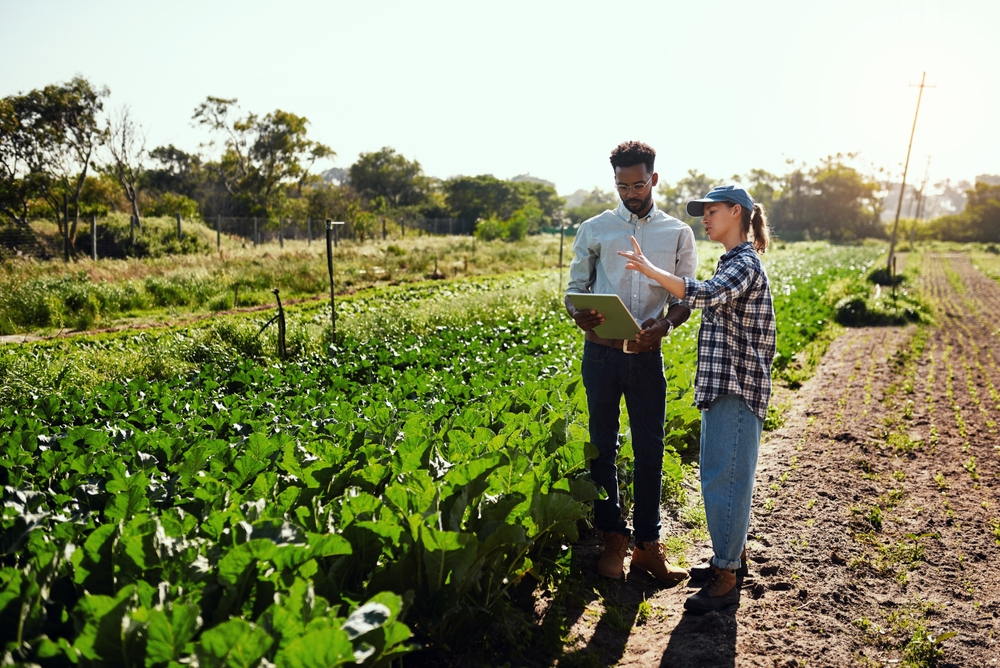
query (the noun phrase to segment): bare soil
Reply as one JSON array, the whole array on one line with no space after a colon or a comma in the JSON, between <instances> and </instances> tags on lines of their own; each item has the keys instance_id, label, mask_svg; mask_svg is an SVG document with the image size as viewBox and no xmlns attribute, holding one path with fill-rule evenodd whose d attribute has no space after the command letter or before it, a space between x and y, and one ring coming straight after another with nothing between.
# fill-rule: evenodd
<instances>
[{"instance_id":1,"label":"bare soil","mask_svg":"<svg viewBox=\"0 0 1000 668\"><path fill-rule=\"evenodd\" d=\"M749 540L750 566L739 606L699 617L683 613L683 601L696 590L683 584L665 589L643 574L614 583L593 573L601 544L592 532L575 545L573 569L580 574L548 598L537 598L527 626L511 614L498 621L494 641L474 658L477 665L640 666L700 667L759 666L1000 666L1000 578L996 567L1000 553L1000 436L1000 285L978 272L963 254L925 256L920 274L923 287L938 309L936 325L924 327L851 329L832 344L815 377L792 395L786 423L762 442ZM707 540L688 551L687 560L697 564L712 554ZM415 662L420 665L464 665L467 660L440 655Z\"/></svg>"}]
</instances>

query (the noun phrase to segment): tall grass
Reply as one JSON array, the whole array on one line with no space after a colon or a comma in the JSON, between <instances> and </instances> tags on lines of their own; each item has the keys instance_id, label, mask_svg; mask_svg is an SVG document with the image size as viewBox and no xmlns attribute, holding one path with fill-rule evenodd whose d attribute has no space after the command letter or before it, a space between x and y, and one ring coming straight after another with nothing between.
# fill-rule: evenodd
<instances>
[{"instance_id":1,"label":"tall grass","mask_svg":"<svg viewBox=\"0 0 1000 668\"><path fill-rule=\"evenodd\" d=\"M271 288L279 287L285 300L328 293L329 283L324 244L289 240L282 248L275 244L244 248L228 238L221 251L205 254L163 255L143 259L129 258L92 260L82 259L69 263L22 259L0 262L0 335L59 329L79 330L112 325L123 317L174 321L187 315L272 303ZM555 235L541 235L519 243L473 241L470 237L410 237L358 244L344 241L334 251L335 280L338 292L351 292L371 287L425 280L435 270L450 278L557 267L559 238ZM568 264L570 256L568 239L563 263ZM151 230L155 224L149 218L143 225Z\"/></svg>"}]
</instances>

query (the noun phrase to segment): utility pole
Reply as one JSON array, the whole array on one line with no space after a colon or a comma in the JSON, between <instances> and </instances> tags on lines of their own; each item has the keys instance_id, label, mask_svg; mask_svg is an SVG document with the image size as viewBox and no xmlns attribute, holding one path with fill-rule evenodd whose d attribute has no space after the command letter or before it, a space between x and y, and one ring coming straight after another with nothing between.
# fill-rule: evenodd
<instances>
[{"instance_id":1,"label":"utility pole","mask_svg":"<svg viewBox=\"0 0 1000 668\"><path fill-rule=\"evenodd\" d=\"M925 86L926 72L924 72L919 87L918 99L905 162L899 200L898 202L890 244L887 266L887 273L892 274L893 263L897 234L898 225L905 191L907 173L919 110L923 89L926 87L931 88L935 86Z\"/></svg>"}]
</instances>

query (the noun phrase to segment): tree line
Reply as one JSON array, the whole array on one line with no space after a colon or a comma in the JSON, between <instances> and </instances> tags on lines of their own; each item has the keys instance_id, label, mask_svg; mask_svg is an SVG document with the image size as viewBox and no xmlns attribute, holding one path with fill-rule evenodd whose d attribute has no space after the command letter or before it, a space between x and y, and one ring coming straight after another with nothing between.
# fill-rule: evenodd
<instances>
[{"instance_id":1,"label":"tree line","mask_svg":"<svg viewBox=\"0 0 1000 668\"><path fill-rule=\"evenodd\" d=\"M696 170L689 170L686 176L674 183L661 181L657 189L657 204L667 213L692 225L698 234L702 234L700 221L687 215L685 207L688 201L702 197L718 184L735 183L747 188L755 201L762 203L768 212L772 227L784 238L792 240L811 239L826 239L841 241L886 236L880 220L882 209L882 187L874 177L866 175L851 164L856 155L835 155L827 158L813 168L789 162L789 171L781 176L762 169L754 169L744 175L734 175L727 180L710 177ZM570 208L566 213L575 224L617 203L614 192L593 189L578 206Z\"/></svg>"},{"instance_id":2,"label":"tree line","mask_svg":"<svg viewBox=\"0 0 1000 668\"><path fill-rule=\"evenodd\" d=\"M142 125L127 106L105 114L109 90L80 78L0 99L0 215L9 223L30 231L29 220L43 218L58 221L60 232L75 242L80 216L118 211L129 212L138 226L144 216L181 215L186 218L256 217L265 225L281 218L337 219L348 222L347 233L362 237L374 235L379 217L481 220L484 236L518 238L555 223L565 206L552 184L533 178L504 180L489 175L463 176L442 180L425 175L419 161L407 159L390 147L362 154L347 170L332 169L317 174L317 164L337 156L332 148L309 136L309 119L280 109L264 114L242 111L237 99L209 96L193 110L191 121L206 130L209 139L206 143L214 158L171 145L148 148Z\"/></svg>"},{"instance_id":3,"label":"tree line","mask_svg":"<svg viewBox=\"0 0 1000 668\"><path fill-rule=\"evenodd\" d=\"M490 175L460 176L444 180L426 175L417 159L408 159L389 146L363 154L348 168L319 171L317 166L337 156L333 149L309 136L309 119L280 109L264 114L243 111L236 99L209 96L193 110L191 121L206 130L211 157L170 145L147 148L144 130L127 106L105 114L110 91L81 77L0 99L0 214L10 223L29 230L30 219L53 219L74 244L81 215L129 212L138 226L144 216L181 215L186 218L256 217L265 225L284 218L346 221L348 234L361 238L374 235L380 217L399 219L451 218L477 222L477 234L484 238L517 239L549 227L580 222L618 204L615 193L595 188L570 208L552 184L530 176L503 180ZM784 175L757 168L727 181L741 184L768 209L773 228L785 239L826 239L841 241L885 236L882 203L890 184L857 167L856 154L837 154L811 167L790 161ZM996 185L977 183L968 193L965 211L933 220L920 227L920 238L1000 241L1000 194ZM668 213L690 223L700 235L701 227L686 215L685 203L724 182L693 170L675 183L659 183L657 203Z\"/></svg>"}]
</instances>

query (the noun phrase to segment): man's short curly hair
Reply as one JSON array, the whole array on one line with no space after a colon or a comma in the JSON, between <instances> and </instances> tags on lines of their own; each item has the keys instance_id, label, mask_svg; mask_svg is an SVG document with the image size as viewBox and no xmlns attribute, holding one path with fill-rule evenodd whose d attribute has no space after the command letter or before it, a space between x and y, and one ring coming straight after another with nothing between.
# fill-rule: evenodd
<instances>
[{"instance_id":1,"label":"man's short curly hair","mask_svg":"<svg viewBox=\"0 0 1000 668\"><path fill-rule=\"evenodd\" d=\"M613 168L622 167L630 167L643 163L651 174L654 170L654 166L656 154L655 150L647 144L637 141L627 141L620 144L611 152L610 159Z\"/></svg>"}]
</instances>

